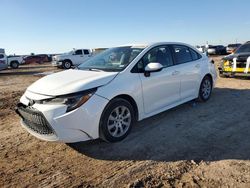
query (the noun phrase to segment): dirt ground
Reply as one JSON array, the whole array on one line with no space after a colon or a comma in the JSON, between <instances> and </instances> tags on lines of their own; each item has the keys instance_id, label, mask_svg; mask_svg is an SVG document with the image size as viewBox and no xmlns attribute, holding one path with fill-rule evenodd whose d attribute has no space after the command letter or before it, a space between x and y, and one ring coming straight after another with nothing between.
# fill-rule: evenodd
<instances>
[{"instance_id":1,"label":"dirt ground","mask_svg":"<svg viewBox=\"0 0 250 188\"><path fill-rule=\"evenodd\" d=\"M250 79L244 78L219 78L211 98L207 103L200 103L190 102L137 123L130 135L123 141L112 145L99 140L68 145L61 143L54 143L41 141L30 135L20 126L19 117L14 113L14 108L20 97L27 87L41 76L33 75L45 71L49 72L58 70L48 65L34 65L30 66L23 66L17 70L0 71L0 187L125 187L250 187L250 83ZM216 65L220 57L215 57Z\"/></svg>"}]
</instances>

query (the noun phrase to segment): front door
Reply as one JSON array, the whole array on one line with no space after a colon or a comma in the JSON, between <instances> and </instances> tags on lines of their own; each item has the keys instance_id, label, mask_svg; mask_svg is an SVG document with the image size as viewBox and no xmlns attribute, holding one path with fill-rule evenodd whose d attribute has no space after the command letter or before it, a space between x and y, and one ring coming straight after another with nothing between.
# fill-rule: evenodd
<instances>
[{"instance_id":1,"label":"front door","mask_svg":"<svg viewBox=\"0 0 250 188\"><path fill-rule=\"evenodd\" d=\"M155 62L162 64L165 67L161 71L157 72L152 72L149 76L144 74L145 73L140 73L140 77L142 86L143 93L144 107L145 113L148 114L156 112L179 101L180 101L180 78L178 72L176 72L171 53L170 48L167 45L163 46L159 46L152 49L147 53L146 53L142 59L138 64L139 67L145 67L148 63Z\"/></svg>"},{"instance_id":2,"label":"front door","mask_svg":"<svg viewBox=\"0 0 250 188\"><path fill-rule=\"evenodd\" d=\"M80 50L76 50L73 56L73 60L72 58L73 62L73 64L76 65L78 65L82 63L83 56L84 56L83 54L83 50L79 49Z\"/></svg>"}]
</instances>

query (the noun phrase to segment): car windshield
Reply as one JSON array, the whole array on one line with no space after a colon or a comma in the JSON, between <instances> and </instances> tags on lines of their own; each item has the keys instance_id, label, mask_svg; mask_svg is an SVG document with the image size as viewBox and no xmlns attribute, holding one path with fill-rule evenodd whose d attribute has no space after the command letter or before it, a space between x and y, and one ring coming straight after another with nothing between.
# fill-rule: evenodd
<instances>
[{"instance_id":1,"label":"car windshield","mask_svg":"<svg viewBox=\"0 0 250 188\"><path fill-rule=\"evenodd\" d=\"M250 44L245 44L241 46L236 50L235 54L236 53L239 53L250 52Z\"/></svg>"},{"instance_id":2,"label":"car windshield","mask_svg":"<svg viewBox=\"0 0 250 188\"><path fill-rule=\"evenodd\" d=\"M235 48L241 45L239 44L229 44L228 47L231 48Z\"/></svg>"},{"instance_id":3,"label":"car windshield","mask_svg":"<svg viewBox=\"0 0 250 188\"><path fill-rule=\"evenodd\" d=\"M88 69L89 70L98 70L116 72L120 72L140 54L144 48L128 46L123 46L125 47L117 47L108 49L93 57L92 57L82 64L78 66L78 69L84 70Z\"/></svg>"},{"instance_id":4,"label":"car windshield","mask_svg":"<svg viewBox=\"0 0 250 188\"><path fill-rule=\"evenodd\" d=\"M62 54L69 55L70 55L74 53L73 49L72 51L66 52Z\"/></svg>"}]
</instances>

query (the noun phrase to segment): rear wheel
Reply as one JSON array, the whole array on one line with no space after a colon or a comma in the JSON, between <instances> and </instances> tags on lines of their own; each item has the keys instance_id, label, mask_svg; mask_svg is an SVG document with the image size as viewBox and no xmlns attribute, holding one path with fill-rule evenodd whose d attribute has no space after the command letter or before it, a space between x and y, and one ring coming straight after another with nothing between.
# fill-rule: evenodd
<instances>
[{"instance_id":1,"label":"rear wheel","mask_svg":"<svg viewBox=\"0 0 250 188\"><path fill-rule=\"evenodd\" d=\"M206 101L210 98L212 90L212 81L210 77L209 76L205 76L202 81L200 86L199 93L199 101L205 102Z\"/></svg>"},{"instance_id":2,"label":"rear wheel","mask_svg":"<svg viewBox=\"0 0 250 188\"><path fill-rule=\"evenodd\" d=\"M72 67L72 63L70 61L66 60L67 61L63 61L62 65L64 69L70 69Z\"/></svg>"},{"instance_id":3,"label":"rear wheel","mask_svg":"<svg viewBox=\"0 0 250 188\"><path fill-rule=\"evenodd\" d=\"M121 98L117 98L110 101L110 102L105 109L102 115L100 123L100 135L103 140L110 142L115 142L123 140L129 133L135 121L135 115L133 107L128 101Z\"/></svg>"},{"instance_id":4,"label":"rear wheel","mask_svg":"<svg viewBox=\"0 0 250 188\"><path fill-rule=\"evenodd\" d=\"M13 62L10 62L10 67L14 69L17 69L19 66L19 62L15 61L11 61Z\"/></svg>"}]
</instances>

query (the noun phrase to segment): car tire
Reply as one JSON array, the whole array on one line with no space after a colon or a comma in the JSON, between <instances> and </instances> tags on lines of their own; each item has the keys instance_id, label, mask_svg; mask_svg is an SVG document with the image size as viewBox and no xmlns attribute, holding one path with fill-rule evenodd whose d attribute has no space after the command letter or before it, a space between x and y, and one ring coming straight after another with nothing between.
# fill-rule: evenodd
<instances>
[{"instance_id":1,"label":"car tire","mask_svg":"<svg viewBox=\"0 0 250 188\"><path fill-rule=\"evenodd\" d=\"M10 67L13 69L17 69L19 66L19 62L15 61L11 61L13 62L10 62Z\"/></svg>"},{"instance_id":2,"label":"car tire","mask_svg":"<svg viewBox=\"0 0 250 188\"><path fill-rule=\"evenodd\" d=\"M72 65L71 61L67 60L65 60L64 62L63 60L62 67L65 69L69 69L73 66Z\"/></svg>"},{"instance_id":3,"label":"car tire","mask_svg":"<svg viewBox=\"0 0 250 188\"><path fill-rule=\"evenodd\" d=\"M202 102L206 102L210 97L212 92L213 85L211 77L207 76L205 76L202 81L200 87L199 91L199 95L198 100Z\"/></svg>"},{"instance_id":4,"label":"car tire","mask_svg":"<svg viewBox=\"0 0 250 188\"><path fill-rule=\"evenodd\" d=\"M105 108L102 114L100 121L100 138L108 142L117 142L123 140L128 135L131 130L131 129L135 122L135 112L133 107L127 100L120 98L116 98L112 100L111 100Z\"/></svg>"}]
</instances>

